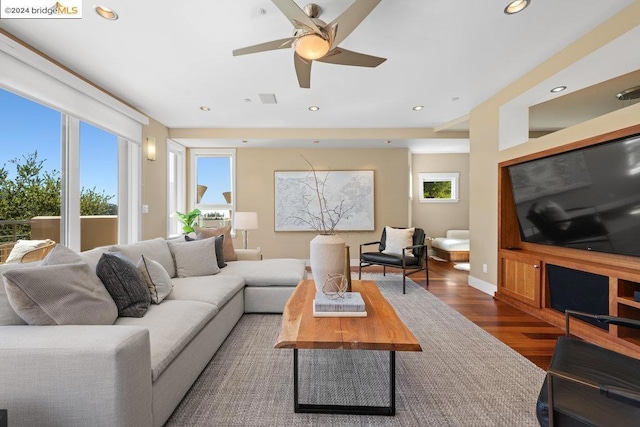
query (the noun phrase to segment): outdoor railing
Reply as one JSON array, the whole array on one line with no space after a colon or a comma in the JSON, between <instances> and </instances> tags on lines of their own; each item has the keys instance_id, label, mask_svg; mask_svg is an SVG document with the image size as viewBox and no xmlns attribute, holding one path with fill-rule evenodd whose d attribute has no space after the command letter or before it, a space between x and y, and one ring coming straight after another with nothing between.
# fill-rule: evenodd
<instances>
[{"instance_id":1,"label":"outdoor railing","mask_svg":"<svg viewBox=\"0 0 640 427\"><path fill-rule=\"evenodd\" d=\"M10 242L14 242L20 239L28 239L30 235L30 220L0 220L0 243Z\"/></svg>"},{"instance_id":2,"label":"outdoor railing","mask_svg":"<svg viewBox=\"0 0 640 427\"><path fill-rule=\"evenodd\" d=\"M0 220L0 263L4 262L8 256L16 241L20 239L29 239L30 235L30 220Z\"/></svg>"}]
</instances>

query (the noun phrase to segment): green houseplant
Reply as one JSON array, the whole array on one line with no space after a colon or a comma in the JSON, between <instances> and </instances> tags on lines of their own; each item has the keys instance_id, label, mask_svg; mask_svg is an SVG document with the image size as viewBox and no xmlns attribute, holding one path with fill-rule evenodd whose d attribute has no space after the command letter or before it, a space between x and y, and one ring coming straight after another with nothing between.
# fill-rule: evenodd
<instances>
[{"instance_id":1,"label":"green houseplant","mask_svg":"<svg viewBox=\"0 0 640 427\"><path fill-rule=\"evenodd\" d=\"M185 214L180 212L176 212L176 216L178 220L183 224L183 233L187 234L195 231L194 226L197 222L197 219L201 212L199 209L195 209Z\"/></svg>"}]
</instances>

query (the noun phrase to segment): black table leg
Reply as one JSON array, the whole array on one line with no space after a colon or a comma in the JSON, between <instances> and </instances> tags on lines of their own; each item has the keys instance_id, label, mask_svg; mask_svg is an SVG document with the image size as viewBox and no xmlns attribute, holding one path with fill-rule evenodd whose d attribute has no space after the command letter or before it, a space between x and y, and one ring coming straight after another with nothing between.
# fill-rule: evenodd
<instances>
[{"instance_id":1,"label":"black table leg","mask_svg":"<svg viewBox=\"0 0 640 427\"><path fill-rule=\"evenodd\" d=\"M334 405L312 404L305 404L299 403L298 386L299 377L298 354L298 349L293 349L294 367L294 413L315 413L338 414L367 415L379 415L394 416L396 407L395 404L395 351L390 351L389 361L390 377L390 402L389 406L371 406L349 405Z\"/></svg>"}]
</instances>

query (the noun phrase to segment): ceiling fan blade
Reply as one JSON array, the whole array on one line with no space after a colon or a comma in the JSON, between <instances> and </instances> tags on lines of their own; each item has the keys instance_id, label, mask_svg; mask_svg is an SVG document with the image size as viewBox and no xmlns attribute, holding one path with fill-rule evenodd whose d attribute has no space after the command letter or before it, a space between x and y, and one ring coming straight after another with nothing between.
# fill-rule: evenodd
<instances>
[{"instance_id":1,"label":"ceiling fan blade","mask_svg":"<svg viewBox=\"0 0 640 427\"><path fill-rule=\"evenodd\" d=\"M310 88L310 79L312 60L308 60L300 56L296 53L294 53L294 60L295 68L300 88Z\"/></svg>"},{"instance_id":2,"label":"ceiling fan blade","mask_svg":"<svg viewBox=\"0 0 640 427\"><path fill-rule=\"evenodd\" d=\"M376 67L385 61L387 59L359 53L340 48L335 48L322 58L315 60L321 62L344 65L367 67Z\"/></svg>"},{"instance_id":3,"label":"ceiling fan blade","mask_svg":"<svg viewBox=\"0 0 640 427\"><path fill-rule=\"evenodd\" d=\"M288 37L290 38L281 39L263 43L239 49L233 50L233 56L236 56L260 52L280 49L287 48L291 47L293 43L296 39L296 37Z\"/></svg>"},{"instance_id":4,"label":"ceiling fan blade","mask_svg":"<svg viewBox=\"0 0 640 427\"><path fill-rule=\"evenodd\" d=\"M331 31L331 27L335 27L335 35L332 42L331 48L333 48L339 44L350 35L353 31L369 14L382 0L356 0L352 5L339 16L325 27Z\"/></svg>"},{"instance_id":5,"label":"ceiling fan blade","mask_svg":"<svg viewBox=\"0 0 640 427\"><path fill-rule=\"evenodd\" d=\"M322 34L319 28L307 14L292 0L271 0L289 20L295 28L302 29L307 29L312 31L317 34Z\"/></svg>"}]
</instances>

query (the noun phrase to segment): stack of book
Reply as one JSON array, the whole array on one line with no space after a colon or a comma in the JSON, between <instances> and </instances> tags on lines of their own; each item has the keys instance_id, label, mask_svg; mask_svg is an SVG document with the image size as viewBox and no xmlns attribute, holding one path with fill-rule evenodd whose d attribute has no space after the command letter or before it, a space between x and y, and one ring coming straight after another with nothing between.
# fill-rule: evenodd
<instances>
[{"instance_id":1,"label":"stack of book","mask_svg":"<svg viewBox=\"0 0 640 427\"><path fill-rule=\"evenodd\" d=\"M360 292L347 292L341 297L332 298L322 293L317 293L314 302L314 309L313 313L314 317L366 317L367 313L365 309L365 304Z\"/></svg>"}]
</instances>

